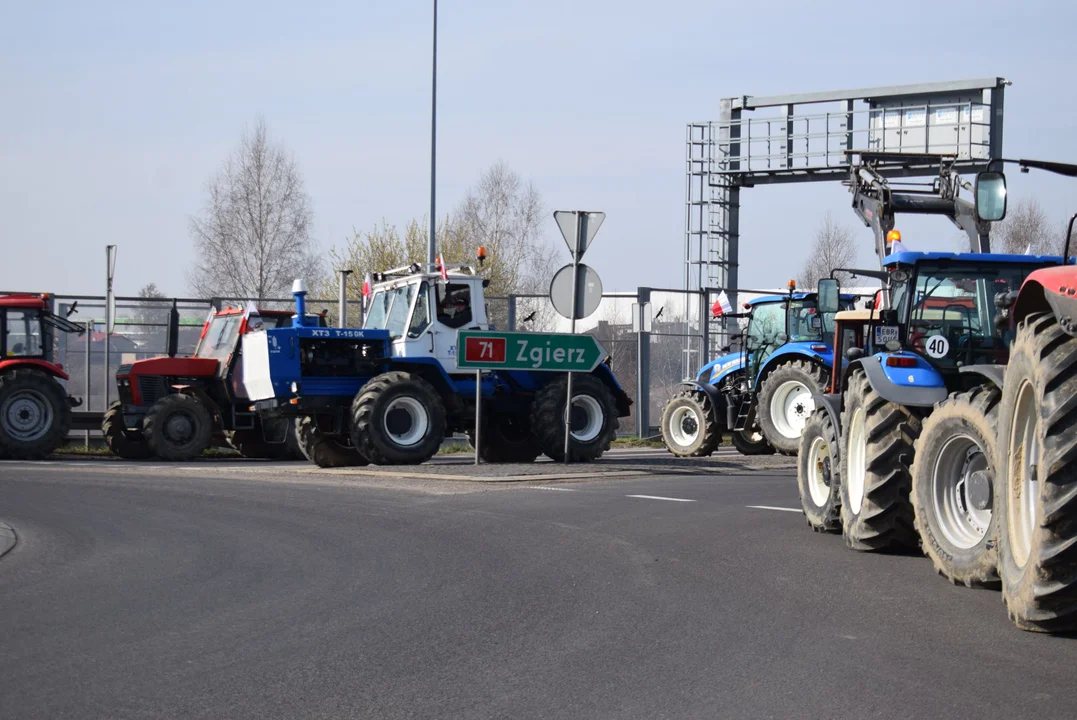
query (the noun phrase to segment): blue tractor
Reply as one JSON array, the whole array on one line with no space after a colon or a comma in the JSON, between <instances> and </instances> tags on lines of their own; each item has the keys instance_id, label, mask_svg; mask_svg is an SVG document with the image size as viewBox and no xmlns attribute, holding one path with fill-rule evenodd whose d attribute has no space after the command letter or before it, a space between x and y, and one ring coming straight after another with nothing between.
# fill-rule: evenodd
<instances>
[{"instance_id":1,"label":"blue tractor","mask_svg":"<svg viewBox=\"0 0 1077 720\"><path fill-rule=\"evenodd\" d=\"M469 266L446 266L444 273L414 265L376 274L363 329L296 327L252 333L244 338L245 387L261 416L295 418L301 450L319 467L419 464L434 456L449 433L474 433L476 373L457 367L457 333L461 330L489 330L483 291L487 281ZM564 461L566 375L559 373L501 371L484 374L481 385L483 415L480 454L486 462L532 462L541 454ZM629 415L631 402L607 364L600 364L591 374L574 374L571 410L569 461L590 461L600 457L617 434L618 418ZM296 281L297 318L302 318L305 287Z\"/></svg>"},{"instance_id":2,"label":"blue tractor","mask_svg":"<svg viewBox=\"0 0 1077 720\"><path fill-rule=\"evenodd\" d=\"M745 304L749 312L732 316L748 320L739 351L724 355L703 366L694 380L686 381L684 389L668 403L662 414L661 430L666 447L676 456L697 457L711 455L718 446L723 432L728 432L735 447L743 454L796 453L802 428L814 409L813 394L824 391L832 362L833 313L818 313L816 292L795 292L795 284L791 282L788 294L761 296ZM856 295L842 295L840 309L852 308Z\"/></svg>"}]
</instances>

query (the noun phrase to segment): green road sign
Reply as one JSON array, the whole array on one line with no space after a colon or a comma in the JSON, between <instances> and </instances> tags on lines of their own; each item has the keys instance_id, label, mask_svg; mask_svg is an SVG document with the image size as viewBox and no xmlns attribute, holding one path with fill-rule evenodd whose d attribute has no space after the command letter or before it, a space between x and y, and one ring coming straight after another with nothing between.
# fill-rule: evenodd
<instances>
[{"instance_id":1,"label":"green road sign","mask_svg":"<svg viewBox=\"0 0 1077 720\"><path fill-rule=\"evenodd\" d=\"M489 370L518 370L564 372L592 372L608 355L595 338L588 335L485 331L459 331L457 341L457 366L462 369Z\"/></svg>"}]
</instances>

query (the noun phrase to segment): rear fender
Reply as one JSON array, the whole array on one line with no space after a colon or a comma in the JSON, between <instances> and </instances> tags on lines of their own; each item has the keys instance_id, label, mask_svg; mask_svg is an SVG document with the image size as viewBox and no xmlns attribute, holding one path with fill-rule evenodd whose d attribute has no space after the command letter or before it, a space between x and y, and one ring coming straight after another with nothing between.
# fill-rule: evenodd
<instances>
[{"instance_id":1,"label":"rear fender","mask_svg":"<svg viewBox=\"0 0 1077 720\"><path fill-rule=\"evenodd\" d=\"M709 399L712 409L712 421L724 427L727 425L725 409L727 405L725 396L719 390L716 386L709 383L697 381L688 381L682 382L681 386L683 389L703 392Z\"/></svg>"},{"instance_id":2,"label":"rear fender","mask_svg":"<svg viewBox=\"0 0 1077 720\"><path fill-rule=\"evenodd\" d=\"M874 390L887 401L906 406L931 407L948 396L948 392L942 378L935 369L920 357L909 353L881 354L860 359L859 366L864 369L869 382ZM918 366L912 368L888 367L883 364L883 359L891 355L900 355L904 357L916 357Z\"/></svg>"},{"instance_id":3,"label":"rear fender","mask_svg":"<svg viewBox=\"0 0 1077 720\"><path fill-rule=\"evenodd\" d=\"M1077 265L1065 265L1038 270L1031 273L1022 286L1012 312L1013 323L1018 323L1034 313L1050 311L1056 316L1062 329L1072 336L1077 336Z\"/></svg>"},{"instance_id":4,"label":"rear fender","mask_svg":"<svg viewBox=\"0 0 1077 720\"><path fill-rule=\"evenodd\" d=\"M616 402L619 417L625 417L631 414L631 409L632 401L617 380L610 367L604 363L600 363L595 369L592 374L600 378L610 389L614 396Z\"/></svg>"},{"instance_id":5,"label":"rear fender","mask_svg":"<svg viewBox=\"0 0 1077 720\"><path fill-rule=\"evenodd\" d=\"M30 369L45 373L51 377L68 381L69 377L60 366L42 359L28 358L10 358L0 360L0 373L18 369Z\"/></svg>"},{"instance_id":6,"label":"rear fender","mask_svg":"<svg viewBox=\"0 0 1077 720\"><path fill-rule=\"evenodd\" d=\"M1003 382L1005 371L1005 366L1001 365L985 364L975 364L960 367L959 372L963 374L967 374L980 377L985 381L992 384L1001 390L1003 387Z\"/></svg>"}]
</instances>

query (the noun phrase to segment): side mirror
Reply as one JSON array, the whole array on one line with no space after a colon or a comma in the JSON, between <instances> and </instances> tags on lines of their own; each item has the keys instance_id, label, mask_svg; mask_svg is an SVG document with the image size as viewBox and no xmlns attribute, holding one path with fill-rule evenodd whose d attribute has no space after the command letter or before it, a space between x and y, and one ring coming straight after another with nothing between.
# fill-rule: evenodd
<instances>
[{"instance_id":1,"label":"side mirror","mask_svg":"<svg viewBox=\"0 0 1077 720\"><path fill-rule=\"evenodd\" d=\"M838 280L834 279L819 279L817 293L818 312L822 314L833 313L838 312L839 308L840 289Z\"/></svg>"},{"instance_id":2,"label":"side mirror","mask_svg":"<svg viewBox=\"0 0 1077 720\"><path fill-rule=\"evenodd\" d=\"M1007 194L1005 174L1001 172L986 171L977 174L974 191L976 213L979 220L987 222L999 221L1005 218L1007 206Z\"/></svg>"}]
</instances>

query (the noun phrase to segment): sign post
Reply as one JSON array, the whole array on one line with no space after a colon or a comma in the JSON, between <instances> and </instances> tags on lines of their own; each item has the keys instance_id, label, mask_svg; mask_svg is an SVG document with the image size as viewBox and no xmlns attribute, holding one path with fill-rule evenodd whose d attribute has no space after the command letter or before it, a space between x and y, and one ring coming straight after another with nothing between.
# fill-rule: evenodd
<instances>
[{"instance_id":1,"label":"sign post","mask_svg":"<svg viewBox=\"0 0 1077 720\"><path fill-rule=\"evenodd\" d=\"M579 271L582 257L594 238L605 217L605 213L582 211L555 211L554 216L572 255L572 290L570 319L570 331L574 336L576 332L576 321L580 316L578 302L580 283ZM564 460L567 465L570 461L571 419L573 400L573 376L570 370L567 375L566 388Z\"/></svg>"},{"instance_id":2,"label":"sign post","mask_svg":"<svg viewBox=\"0 0 1077 720\"><path fill-rule=\"evenodd\" d=\"M476 373L475 464L480 462L482 403L481 373L485 370L514 370L538 372L566 372L570 379L573 372L592 372L608 354L593 336L556 333L540 333L461 330L457 337L457 364L460 369L473 369Z\"/></svg>"}]
</instances>

